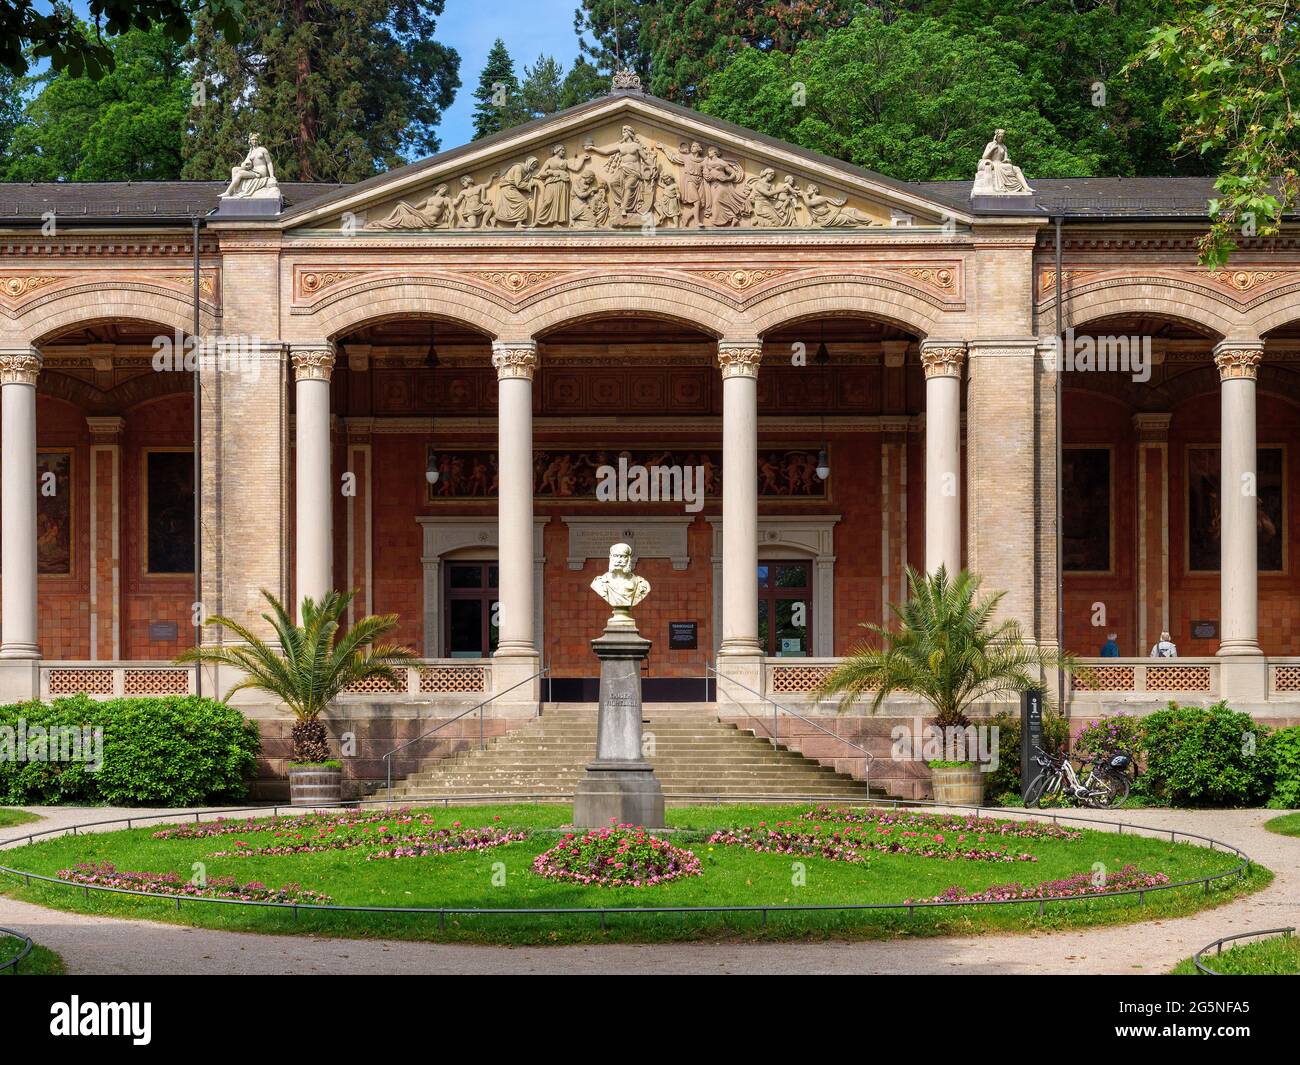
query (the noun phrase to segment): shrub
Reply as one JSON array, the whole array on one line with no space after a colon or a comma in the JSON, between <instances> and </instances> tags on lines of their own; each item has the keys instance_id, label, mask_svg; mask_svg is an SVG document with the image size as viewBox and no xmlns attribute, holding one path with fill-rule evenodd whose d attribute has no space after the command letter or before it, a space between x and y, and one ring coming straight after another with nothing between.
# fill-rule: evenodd
<instances>
[{"instance_id":1,"label":"shrub","mask_svg":"<svg viewBox=\"0 0 1300 1065\"><path fill-rule=\"evenodd\" d=\"M1269 748L1275 772L1273 793L1268 805L1275 808L1290 809L1300 807L1300 726L1294 726L1276 731L1269 738Z\"/></svg>"},{"instance_id":2,"label":"shrub","mask_svg":"<svg viewBox=\"0 0 1300 1065\"><path fill-rule=\"evenodd\" d=\"M1110 756L1119 753L1128 754L1136 758L1142 749L1143 741L1143 724L1139 718L1119 713L1113 716L1090 722L1075 738L1073 750L1076 755L1084 759L1099 755Z\"/></svg>"},{"instance_id":3,"label":"shrub","mask_svg":"<svg viewBox=\"0 0 1300 1065\"><path fill-rule=\"evenodd\" d=\"M1008 793L1020 795L1020 773L1021 725L1019 713L1004 711L992 717L988 723L998 729L998 768L986 774L986 794L990 796L1002 796ZM1044 747L1054 752L1064 749L1068 743L1069 730L1067 721L1056 712L1044 709L1042 722Z\"/></svg>"},{"instance_id":4,"label":"shrub","mask_svg":"<svg viewBox=\"0 0 1300 1065\"><path fill-rule=\"evenodd\" d=\"M1267 729L1257 724L1250 714L1234 711L1221 701L1209 707L1180 706L1171 702L1167 709L1147 716L1141 724L1146 768L1138 783L1146 794L1175 806L1202 805L1225 806L1261 805L1270 795L1274 776Z\"/></svg>"},{"instance_id":5,"label":"shrub","mask_svg":"<svg viewBox=\"0 0 1300 1065\"><path fill-rule=\"evenodd\" d=\"M186 696L126 698L98 702L80 694L45 704L37 702L0 706L0 730L18 732L21 720L30 738L32 726L103 729L102 764L96 772L87 760L10 760L0 738L0 802L15 805L71 803L86 804L177 806L205 805L239 800L246 795L261 745L257 725L232 708L210 699Z\"/></svg>"}]
</instances>

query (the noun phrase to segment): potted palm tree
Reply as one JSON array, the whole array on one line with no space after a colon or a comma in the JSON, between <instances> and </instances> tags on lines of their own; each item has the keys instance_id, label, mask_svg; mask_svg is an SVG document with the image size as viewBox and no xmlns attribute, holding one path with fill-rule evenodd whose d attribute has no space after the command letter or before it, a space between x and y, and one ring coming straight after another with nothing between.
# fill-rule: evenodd
<instances>
[{"instance_id":1,"label":"potted palm tree","mask_svg":"<svg viewBox=\"0 0 1300 1065\"><path fill-rule=\"evenodd\" d=\"M817 697L838 696L841 712L867 693L872 693L871 711L874 715L892 692L911 692L933 707L936 725L947 737L969 725L967 712L975 702L1042 687L1041 671L1051 668L1073 669L1073 657L1025 641L1014 619L993 620L1003 593L979 597L980 580L964 569L951 578L943 566L933 573L924 575L908 567L909 600L902 605L891 605L894 625L863 624L876 639L855 648L844 662L829 673L816 692ZM982 802L984 781L979 763L964 760L930 761L934 798L941 803Z\"/></svg>"},{"instance_id":2,"label":"potted palm tree","mask_svg":"<svg viewBox=\"0 0 1300 1065\"><path fill-rule=\"evenodd\" d=\"M302 600L302 625L296 625L281 603L266 590L261 590L272 611L262 615L275 632L278 648L230 618L214 615L208 621L232 632L243 642L238 644L192 648L178 657L177 662L225 665L243 673L224 698L244 689L266 692L287 705L297 719L292 729L293 752L289 772L291 799L294 805L314 805L341 800L342 763L331 758L326 728L320 717L340 692L369 677L383 677L400 690L404 687L394 668L414 658L414 653L403 647L376 642L398 625L397 614L366 616L340 636L340 620L356 593L329 592L319 603L308 597Z\"/></svg>"}]
</instances>

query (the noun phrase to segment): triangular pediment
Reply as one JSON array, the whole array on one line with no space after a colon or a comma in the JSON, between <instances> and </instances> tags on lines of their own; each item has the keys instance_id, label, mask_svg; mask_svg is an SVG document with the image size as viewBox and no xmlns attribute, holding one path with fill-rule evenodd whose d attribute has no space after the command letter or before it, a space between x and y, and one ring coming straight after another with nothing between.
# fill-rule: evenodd
<instances>
[{"instance_id":1,"label":"triangular pediment","mask_svg":"<svg viewBox=\"0 0 1300 1065\"><path fill-rule=\"evenodd\" d=\"M600 231L647 235L684 230L746 229L861 233L897 226L949 226L970 221L963 210L918 193L903 184L638 93L622 92L385 174L291 210L280 221L297 231L382 235L528 231L580 232Z\"/></svg>"}]
</instances>

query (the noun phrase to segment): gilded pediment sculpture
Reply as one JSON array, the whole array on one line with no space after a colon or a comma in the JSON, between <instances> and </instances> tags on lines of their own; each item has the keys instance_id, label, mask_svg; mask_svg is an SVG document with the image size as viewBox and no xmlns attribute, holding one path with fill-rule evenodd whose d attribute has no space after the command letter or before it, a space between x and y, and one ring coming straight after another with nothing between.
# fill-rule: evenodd
<instances>
[{"instance_id":1,"label":"gilded pediment sculpture","mask_svg":"<svg viewBox=\"0 0 1300 1065\"><path fill-rule=\"evenodd\" d=\"M847 196L830 195L810 180L725 156L718 147L683 141L674 147L627 123L609 143L600 143L590 134L574 149L563 143L553 144L544 159L533 153L480 179L472 174L460 175L454 196L447 184L439 184L425 200L401 202L365 223L368 230L588 229L629 228L784 228L853 229L886 224L866 210L849 204Z\"/></svg>"}]
</instances>

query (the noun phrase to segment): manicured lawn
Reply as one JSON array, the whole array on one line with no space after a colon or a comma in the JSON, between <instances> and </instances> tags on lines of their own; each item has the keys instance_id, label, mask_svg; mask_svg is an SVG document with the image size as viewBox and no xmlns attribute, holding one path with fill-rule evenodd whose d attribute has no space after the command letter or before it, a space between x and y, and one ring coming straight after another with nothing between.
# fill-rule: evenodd
<instances>
[{"instance_id":1,"label":"manicured lawn","mask_svg":"<svg viewBox=\"0 0 1300 1065\"><path fill-rule=\"evenodd\" d=\"M1278 816L1264 823L1264 828L1274 833L1291 836L1300 836L1300 812Z\"/></svg>"},{"instance_id":2,"label":"manicured lawn","mask_svg":"<svg viewBox=\"0 0 1300 1065\"><path fill-rule=\"evenodd\" d=\"M801 831L817 823L800 819L808 805L670 808L665 839L698 855L703 873L648 888L586 886L544 878L532 871L533 858L560 841L572 809L567 805L512 805L409 811L414 820L399 824L396 813L317 836L322 826L259 823L230 833L196 838L154 839L162 824L126 831L71 836L0 852L0 863L52 876L79 863L113 863L118 871L170 872L187 882L200 862L207 878L232 877L242 885L256 880L276 889L292 882L344 905L482 908L813 905L896 902L933 897L955 886L969 892L1014 882L1033 885L1103 868L1113 874L1127 865L1180 880L1230 869L1237 860L1227 853L1151 837L1085 830L1076 839L1005 837L980 846L1033 856L1036 861L955 860L869 850L863 863L753 850L706 841L713 830L793 821ZM140 899L53 885L24 886L12 877L0 877L0 889L30 901L67 909L239 930L512 943L673 940L730 937L800 938L967 934L1029 929L1047 930L1129 922L1179 915L1260 889L1272 876L1257 866L1245 879L1218 882L1207 894L1202 887L1149 892L1142 906L1136 897L1049 902L1042 917L1034 904L936 910L781 913L704 914L607 914L602 931L600 915L499 915L447 913L441 930L439 915L323 913L182 901ZM456 832L485 826L528 831L526 840L478 850L421 857L368 860L366 855L385 846L379 830L411 836L443 828ZM365 839L365 846L283 855L233 856L239 850L325 840Z\"/></svg>"},{"instance_id":3,"label":"manicured lawn","mask_svg":"<svg viewBox=\"0 0 1300 1065\"><path fill-rule=\"evenodd\" d=\"M1272 937L1256 941L1248 941L1227 947L1222 954L1209 953L1202 955L1202 963L1216 972L1225 975L1300 975L1300 938L1293 934L1288 937ZM1171 971L1176 975L1191 975L1197 973L1192 959L1188 958Z\"/></svg>"},{"instance_id":4,"label":"manicured lawn","mask_svg":"<svg viewBox=\"0 0 1300 1065\"><path fill-rule=\"evenodd\" d=\"M7 827L25 824L37 821L41 819L38 815L32 814L20 809L4 807L0 807L0 827Z\"/></svg>"},{"instance_id":5,"label":"manicured lawn","mask_svg":"<svg viewBox=\"0 0 1300 1065\"><path fill-rule=\"evenodd\" d=\"M61 957L54 952L35 943L30 953L19 963L17 975L63 975L64 967ZM22 947L22 941L6 935L0 935L0 965L15 957ZM0 970L0 977L15 975L12 969Z\"/></svg>"}]
</instances>

